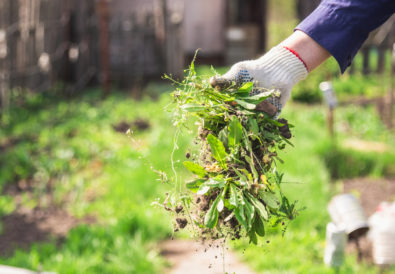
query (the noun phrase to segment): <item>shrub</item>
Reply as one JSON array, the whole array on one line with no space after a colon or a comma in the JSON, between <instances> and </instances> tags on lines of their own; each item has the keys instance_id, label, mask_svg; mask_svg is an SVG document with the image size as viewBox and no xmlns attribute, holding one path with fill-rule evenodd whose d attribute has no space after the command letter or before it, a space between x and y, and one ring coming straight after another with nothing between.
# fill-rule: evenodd
<instances>
[{"instance_id":1,"label":"shrub","mask_svg":"<svg viewBox=\"0 0 395 274\"><path fill-rule=\"evenodd\" d=\"M389 152L381 154L370 152L363 152L350 149L342 148L333 144L321 149L320 153L323 159L332 179L337 179L361 177L371 175L389 177L395 176L395 165L393 162L395 155Z\"/></svg>"}]
</instances>

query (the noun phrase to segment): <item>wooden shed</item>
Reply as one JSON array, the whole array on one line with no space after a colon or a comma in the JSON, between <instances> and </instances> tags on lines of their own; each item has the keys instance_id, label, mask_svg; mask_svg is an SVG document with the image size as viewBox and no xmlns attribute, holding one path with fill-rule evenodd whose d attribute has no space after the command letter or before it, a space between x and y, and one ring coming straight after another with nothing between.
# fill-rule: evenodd
<instances>
[{"instance_id":1,"label":"wooden shed","mask_svg":"<svg viewBox=\"0 0 395 274\"><path fill-rule=\"evenodd\" d=\"M184 25L184 49L188 60L191 59L196 49L200 49L198 60L202 63L218 65L231 64L240 60L253 58L260 54L265 50L266 38L266 22L267 0L219 0L215 1L205 0L196 1L190 0L185 0Z\"/></svg>"}]
</instances>

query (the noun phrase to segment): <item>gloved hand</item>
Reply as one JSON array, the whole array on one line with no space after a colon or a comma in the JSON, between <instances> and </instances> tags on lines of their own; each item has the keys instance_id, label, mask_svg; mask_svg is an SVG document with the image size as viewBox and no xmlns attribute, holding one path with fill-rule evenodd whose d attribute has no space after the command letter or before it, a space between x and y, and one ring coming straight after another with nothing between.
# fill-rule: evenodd
<instances>
[{"instance_id":1,"label":"gloved hand","mask_svg":"<svg viewBox=\"0 0 395 274\"><path fill-rule=\"evenodd\" d=\"M234 81L238 85L252 81L254 84L252 94L257 94L267 89L275 89L279 91L279 93L274 93L272 97L264 101L268 101L277 108L277 116L285 105L285 104L290 97L292 87L299 81L307 77L308 71L306 66L298 54L287 48L280 45L273 48L263 56L256 60L245 61L234 64L228 72L219 77L213 77L210 81L212 86L222 89Z\"/></svg>"}]
</instances>

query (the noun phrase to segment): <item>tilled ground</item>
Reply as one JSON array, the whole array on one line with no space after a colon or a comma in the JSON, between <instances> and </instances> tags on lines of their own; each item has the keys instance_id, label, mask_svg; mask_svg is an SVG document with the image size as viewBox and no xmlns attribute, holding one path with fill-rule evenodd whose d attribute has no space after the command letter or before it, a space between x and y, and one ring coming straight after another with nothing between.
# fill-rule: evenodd
<instances>
[{"instance_id":1,"label":"tilled ground","mask_svg":"<svg viewBox=\"0 0 395 274\"><path fill-rule=\"evenodd\" d=\"M375 212L378 205L383 201L393 201L395 198L395 179L378 179L362 178L353 179L344 181L344 192L349 193L358 193L361 203L366 215L369 217Z\"/></svg>"},{"instance_id":2,"label":"tilled ground","mask_svg":"<svg viewBox=\"0 0 395 274\"><path fill-rule=\"evenodd\" d=\"M44 242L54 239L60 243L66 236L70 229L82 223L94 223L96 218L90 217L86 217L82 219L78 219L71 215L65 210L60 207L55 205L52 200L52 192L50 191L40 197L49 201L46 206L42 206L38 205L33 208L23 206L21 202L22 198L22 194L31 195L33 190L28 185L21 188L20 183L8 186L3 193L13 196L16 206L16 210L10 214L1 218L0 222L2 226L0 237L0 256L7 256L11 255L15 249L29 249L33 243Z\"/></svg>"},{"instance_id":3,"label":"tilled ground","mask_svg":"<svg viewBox=\"0 0 395 274\"><path fill-rule=\"evenodd\" d=\"M378 179L362 178L353 179L344 181L344 193L356 193L359 197L362 206L367 217L370 217L376 210L376 209L381 202L386 201L390 202L395 200L395 179ZM359 239L358 245L354 242L349 243L346 249L347 253L356 253L360 252L359 256L361 260L369 263L373 263L372 252L372 245L366 235Z\"/></svg>"}]
</instances>

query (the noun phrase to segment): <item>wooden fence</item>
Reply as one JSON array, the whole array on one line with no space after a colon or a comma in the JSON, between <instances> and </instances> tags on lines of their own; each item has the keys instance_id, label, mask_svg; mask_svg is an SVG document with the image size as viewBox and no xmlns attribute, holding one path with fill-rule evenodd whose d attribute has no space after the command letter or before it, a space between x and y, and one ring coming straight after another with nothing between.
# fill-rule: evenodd
<instances>
[{"instance_id":1,"label":"wooden fence","mask_svg":"<svg viewBox=\"0 0 395 274\"><path fill-rule=\"evenodd\" d=\"M76 0L0 0L0 77L1 81L0 90L1 97L0 102L4 105L7 100L7 92L11 89L19 87L34 90L44 90L49 88L57 82L74 83L69 85L67 91L73 91L77 87L82 86L92 79L97 65L95 50L96 31L95 0L88 0L80 2Z\"/></svg>"},{"instance_id":2,"label":"wooden fence","mask_svg":"<svg viewBox=\"0 0 395 274\"><path fill-rule=\"evenodd\" d=\"M108 20L101 18L99 4L109 0L0 0L0 106L7 104L9 91L17 87L38 91L48 89L58 82L66 83L65 93L76 92L92 82L101 82L103 74L103 47L103 39L99 39L103 33L103 20L107 20L108 36L109 73L112 82L126 88L150 78L159 78L163 72L181 74L184 63L182 41L183 0L115 0L107 3Z\"/></svg>"}]
</instances>

